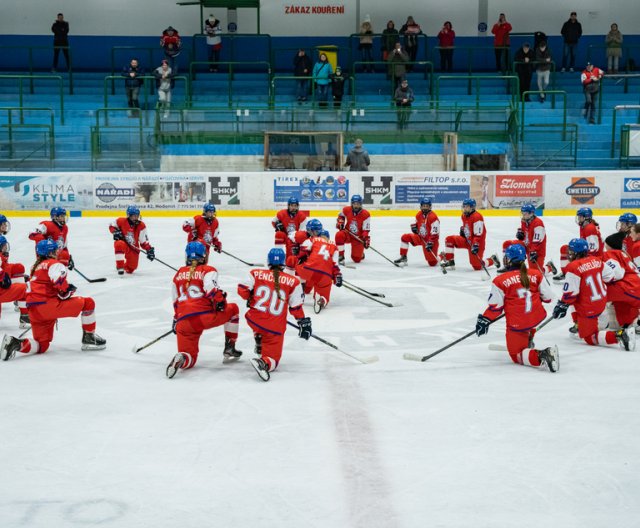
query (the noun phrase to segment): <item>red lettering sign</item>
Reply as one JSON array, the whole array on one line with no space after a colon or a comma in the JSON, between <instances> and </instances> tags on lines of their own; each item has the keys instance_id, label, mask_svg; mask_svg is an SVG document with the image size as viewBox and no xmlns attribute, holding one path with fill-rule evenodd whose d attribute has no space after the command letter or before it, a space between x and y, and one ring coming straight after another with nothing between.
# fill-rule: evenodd
<instances>
[{"instance_id":1,"label":"red lettering sign","mask_svg":"<svg viewBox=\"0 0 640 528\"><path fill-rule=\"evenodd\" d=\"M542 175L524 176L496 175L495 197L509 197L532 198L543 196L543 182L544 178Z\"/></svg>"}]
</instances>

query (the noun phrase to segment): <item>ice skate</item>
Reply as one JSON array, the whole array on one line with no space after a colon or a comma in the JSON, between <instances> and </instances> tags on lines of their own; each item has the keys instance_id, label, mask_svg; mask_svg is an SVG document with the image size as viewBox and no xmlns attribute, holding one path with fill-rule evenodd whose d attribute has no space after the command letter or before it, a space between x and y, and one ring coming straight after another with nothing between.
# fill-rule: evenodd
<instances>
[{"instance_id":1,"label":"ice skate","mask_svg":"<svg viewBox=\"0 0 640 528\"><path fill-rule=\"evenodd\" d=\"M261 356L262 354L262 335L260 334L255 334L254 336L255 344L254 348L254 352L256 355Z\"/></svg>"},{"instance_id":2,"label":"ice skate","mask_svg":"<svg viewBox=\"0 0 640 528\"><path fill-rule=\"evenodd\" d=\"M242 351L237 350L235 347L235 341L231 341L229 338L225 338L225 346L223 352L223 363L227 363L237 361L242 355Z\"/></svg>"},{"instance_id":3,"label":"ice skate","mask_svg":"<svg viewBox=\"0 0 640 528\"><path fill-rule=\"evenodd\" d=\"M552 260L549 260L546 264L546 266L551 274L555 276L556 275L558 275L558 271Z\"/></svg>"},{"instance_id":4,"label":"ice skate","mask_svg":"<svg viewBox=\"0 0 640 528\"><path fill-rule=\"evenodd\" d=\"M559 353L557 345L553 345L552 347L548 347L542 350L538 350L538 357L541 363L547 367L550 372L557 372L559 369Z\"/></svg>"},{"instance_id":5,"label":"ice skate","mask_svg":"<svg viewBox=\"0 0 640 528\"><path fill-rule=\"evenodd\" d=\"M30 327L30 318L28 313L24 313L26 314L20 314L19 319L19 328L22 329L26 329Z\"/></svg>"},{"instance_id":6,"label":"ice skate","mask_svg":"<svg viewBox=\"0 0 640 528\"><path fill-rule=\"evenodd\" d=\"M18 301L14 301L13 303L14 307L14 311L19 313L20 309L18 305Z\"/></svg>"},{"instance_id":7,"label":"ice skate","mask_svg":"<svg viewBox=\"0 0 640 528\"><path fill-rule=\"evenodd\" d=\"M167 378L172 379L185 362L185 356L181 353L177 353L173 358L171 362L166 369L166 374Z\"/></svg>"},{"instance_id":8,"label":"ice skate","mask_svg":"<svg viewBox=\"0 0 640 528\"><path fill-rule=\"evenodd\" d=\"M500 263L500 261L496 253L494 253L488 258L492 261L492 265L496 267L498 270L499 273Z\"/></svg>"},{"instance_id":9,"label":"ice skate","mask_svg":"<svg viewBox=\"0 0 640 528\"><path fill-rule=\"evenodd\" d=\"M318 315L327 304L327 300L324 297L320 296L316 298L314 298L314 313Z\"/></svg>"},{"instance_id":10,"label":"ice skate","mask_svg":"<svg viewBox=\"0 0 640 528\"><path fill-rule=\"evenodd\" d=\"M93 350L102 350L106 348L106 340L98 335L94 333L84 331L82 339L82 350L86 351Z\"/></svg>"},{"instance_id":11,"label":"ice skate","mask_svg":"<svg viewBox=\"0 0 640 528\"><path fill-rule=\"evenodd\" d=\"M343 266L345 265L345 257L343 256L339 256L338 263L338 265Z\"/></svg>"},{"instance_id":12,"label":"ice skate","mask_svg":"<svg viewBox=\"0 0 640 528\"><path fill-rule=\"evenodd\" d=\"M407 266L408 262L408 259L406 255L401 255L398 259L394 260L394 264L399 265L397 266L402 267Z\"/></svg>"},{"instance_id":13,"label":"ice skate","mask_svg":"<svg viewBox=\"0 0 640 528\"><path fill-rule=\"evenodd\" d=\"M270 375L267 365L262 358L253 358L250 360L252 366L263 381L269 381Z\"/></svg>"},{"instance_id":14,"label":"ice skate","mask_svg":"<svg viewBox=\"0 0 640 528\"><path fill-rule=\"evenodd\" d=\"M635 331L631 328L624 328L615 332L616 338L621 349L628 351L634 351L636 347L636 336Z\"/></svg>"},{"instance_id":15,"label":"ice skate","mask_svg":"<svg viewBox=\"0 0 640 528\"><path fill-rule=\"evenodd\" d=\"M445 253L441 252L439 256L440 256L441 261L440 262L440 266L445 270L449 269L450 270L455 270L455 263L454 259L448 260Z\"/></svg>"},{"instance_id":16,"label":"ice skate","mask_svg":"<svg viewBox=\"0 0 640 528\"><path fill-rule=\"evenodd\" d=\"M9 335L5 335L0 346L0 360L7 361L15 357L16 352L21 349L21 340Z\"/></svg>"}]
</instances>

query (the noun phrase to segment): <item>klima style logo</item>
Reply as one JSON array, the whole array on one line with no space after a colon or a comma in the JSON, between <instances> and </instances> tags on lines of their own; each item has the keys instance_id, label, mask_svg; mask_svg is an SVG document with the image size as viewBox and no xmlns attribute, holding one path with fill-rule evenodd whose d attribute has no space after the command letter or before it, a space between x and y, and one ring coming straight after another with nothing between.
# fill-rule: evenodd
<instances>
[{"instance_id":1,"label":"klima style logo","mask_svg":"<svg viewBox=\"0 0 640 528\"><path fill-rule=\"evenodd\" d=\"M624 188L626 192L640 192L640 178L625 178L624 183Z\"/></svg>"}]
</instances>

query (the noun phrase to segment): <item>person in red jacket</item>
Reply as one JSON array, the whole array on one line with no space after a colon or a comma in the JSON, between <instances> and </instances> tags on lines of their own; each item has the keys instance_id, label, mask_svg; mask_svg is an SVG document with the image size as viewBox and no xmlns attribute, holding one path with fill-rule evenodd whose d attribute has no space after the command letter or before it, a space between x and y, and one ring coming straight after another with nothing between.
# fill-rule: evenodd
<instances>
[{"instance_id":1,"label":"person in red jacket","mask_svg":"<svg viewBox=\"0 0 640 528\"><path fill-rule=\"evenodd\" d=\"M286 209L279 211L273 219L272 224L275 230L275 247L284 246L287 257L291 256L294 249L297 251L296 233L305 231L309 215L308 211L299 211L299 201L295 196L291 196L288 200Z\"/></svg>"},{"instance_id":2,"label":"person in red jacket","mask_svg":"<svg viewBox=\"0 0 640 528\"><path fill-rule=\"evenodd\" d=\"M445 238L445 251L440 254L442 267L455 270L454 249L466 249L469 254L469 261L474 270L482 270L483 258L486 241L486 229L482 215L476 211L476 199L469 198L462 201L462 224L459 235L450 235ZM486 262L489 266L493 265L498 266L499 262L494 255Z\"/></svg>"},{"instance_id":3,"label":"person in red jacket","mask_svg":"<svg viewBox=\"0 0 640 528\"><path fill-rule=\"evenodd\" d=\"M455 32L452 28L452 25L450 21L444 22L443 27L437 35L441 62L441 71L446 72L452 72L453 68L453 57L455 38Z\"/></svg>"},{"instance_id":4,"label":"person in red jacket","mask_svg":"<svg viewBox=\"0 0 640 528\"><path fill-rule=\"evenodd\" d=\"M595 119L597 96L600 89L600 81L604 74L599 68L595 67L590 63L587 64L581 75L581 81L585 98L584 113L585 117L590 124L595 124Z\"/></svg>"},{"instance_id":5,"label":"person in red jacket","mask_svg":"<svg viewBox=\"0 0 640 528\"><path fill-rule=\"evenodd\" d=\"M247 284L238 284L238 294L247 301L248 310L245 315L246 320L254 334L255 352L260 357L251 359L251 364L263 381L269 381L271 371L276 369L281 359L288 312L297 319L300 337L308 341L312 334L311 319L305 316L303 308L304 295L300 281L297 277L284 272L286 256L281 248L272 248L268 254L268 269L251 269Z\"/></svg>"},{"instance_id":6,"label":"person in red jacket","mask_svg":"<svg viewBox=\"0 0 640 528\"><path fill-rule=\"evenodd\" d=\"M177 75L178 69L177 57L181 51L182 43L181 38L177 30L171 26L168 26L162 33L160 41L160 47L163 49L165 57L172 71L173 75Z\"/></svg>"},{"instance_id":7,"label":"person in red jacket","mask_svg":"<svg viewBox=\"0 0 640 528\"><path fill-rule=\"evenodd\" d=\"M345 253L344 244L351 244L351 257L353 261L357 263L364 259L364 250L368 248L370 244L370 213L362 207L363 201L362 197L356 194L351 197L351 206L344 207L341 213L338 215L336 227L338 230L335 237L335 241L339 251L339 264L344 266L345 258Z\"/></svg>"},{"instance_id":8,"label":"person in red jacket","mask_svg":"<svg viewBox=\"0 0 640 528\"><path fill-rule=\"evenodd\" d=\"M506 317L506 335L507 349L511 358L514 363L537 367L544 365L552 372L556 372L559 368L558 346L554 345L543 349L534 348L533 341L535 329L546 317L546 312L542 304L550 302L553 294L540 272L526 266L527 257L525 248L520 244L513 244L506 248L503 262L506 272L494 278L488 302L488 306L484 313L477 316L476 333L479 337L487 333L490 325L504 310Z\"/></svg>"},{"instance_id":9,"label":"person in red jacket","mask_svg":"<svg viewBox=\"0 0 640 528\"><path fill-rule=\"evenodd\" d=\"M200 337L205 330L224 325L225 335L225 343L223 351L223 362L236 361L243 353L235 348L238 335L239 311L237 304L226 302L227 294L218 286L218 273L215 268L206 264L206 248L202 243L195 241L187 244L185 252L186 256L186 264L177 271L173 279L172 288L172 295L174 306L174 331L177 335L178 352L167 367L166 376L171 380L179 370L191 369L197 363Z\"/></svg>"},{"instance_id":10,"label":"person in red jacket","mask_svg":"<svg viewBox=\"0 0 640 528\"><path fill-rule=\"evenodd\" d=\"M438 216L432 209L432 203L431 199L425 197L420 200L420 210L415 217L415 223L411 224L411 233L406 233L401 236L400 257L394 261L397 265L406 266L408 262L407 254L409 245L414 246L421 246L423 251L424 257L429 266L436 266L438 262L437 257L439 246L440 224Z\"/></svg>"},{"instance_id":11,"label":"person in red jacket","mask_svg":"<svg viewBox=\"0 0 640 528\"><path fill-rule=\"evenodd\" d=\"M510 35L512 28L511 24L507 21L504 13L500 13L498 21L493 26L491 31L494 36L494 45L496 65L496 71L502 72L504 75L509 69L509 57Z\"/></svg>"},{"instance_id":12,"label":"person in red jacket","mask_svg":"<svg viewBox=\"0 0 640 528\"><path fill-rule=\"evenodd\" d=\"M188 242L198 241L205 245L206 251L206 256L208 261L210 248L213 248L216 252L220 253L222 249L222 245L219 239L219 222L216 216L216 210L215 205L208 203L203 206L203 214L194 216L193 220L186 220L183 224L182 228L188 235Z\"/></svg>"},{"instance_id":13,"label":"person in red jacket","mask_svg":"<svg viewBox=\"0 0 640 528\"><path fill-rule=\"evenodd\" d=\"M599 331L598 320L605 309L607 301L607 291L605 283L615 279L614 271L610 265L605 265L601 256L589 255L589 243L585 239L579 238L570 240L568 245L570 261L566 268L566 277L563 286L563 295L554 308L553 317L557 319L565 317L569 306L574 306L575 310L578 336L590 345L613 345L617 343L624 350L634 350L636 336L633 328L621 329L617 331Z\"/></svg>"},{"instance_id":14,"label":"person in red jacket","mask_svg":"<svg viewBox=\"0 0 640 528\"><path fill-rule=\"evenodd\" d=\"M27 286L25 282L25 268L23 264L19 263L9 263L10 251L9 243L4 235L0 235L0 303L14 302L18 308L20 313L19 320L19 325L22 329L27 328L30 323L29 317L26 305L26 296Z\"/></svg>"},{"instance_id":15,"label":"person in red jacket","mask_svg":"<svg viewBox=\"0 0 640 528\"><path fill-rule=\"evenodd\" d=\"M57 206L51 209L50 214L51 220L46 220L41 222L34 231L29 234L29 239L33 240L37 246L40 241L48 239L54 240L60 249L58 259L66 265L69 270L73 270L74 264L67 248L68 227L66 223L67 210Z\"/></svg>"},{"instance_id":16,"label":"person in red jacket","mask_svg":"<svg viewBox=\"0 0 640 528\"><path fill-rule=\"evenodd\" d=\"M547 240L545 227L542 219L535 214L535 206L532 204L524 204L521 208L521 226L517 229L516 236L516 240L508 240L503 243L503 250L514 244L521 244L525 249L527 254L529 267L541 269L540 262L544 265L546 254L546 248ZM552 271L549 267L549 271Z\"/></svg>"},{"instance_id":17,"label":"person in red jacket","mask_svg":"<svg viewBox=\"0 0 640 528\"><path fill-rule=\"evenodd\" d=\"M110 224L109 230L113 236L117 272L120 275L133 273L138 267L139 256L141 249L145 250L147 258L152 261L155 259L155 251L149 242L145 223L140 220L141 217L139 208L135 206L129 206L126 211L126 217L119 218Z\"/></svg>"},{"instance_id":18,"label":"person in red jacket","mask_svg":"<svg viewBox=\"0 0 640 528\"><path fill-rule=\"evenodd\" d=\"M106 348L106 340L96 334L95 302L92 298L73 296L77 288L72 284L67 282L67 267L57 258L60 250L55 241L42 239L37 245L36 250L38 257L31 271L31 277L26 300L32 327L33 339L20 339L6 334L0 346L0 359L6 361L15 357L15 352L41 354L47 351L53 338L55 325L58 319L81 316L83 333L82 342L82 350L100 350Z\"/></svg>"},{"instance_id":19,"label":"person in red jacket","mask_svg":"<svg viewBox=\"0 0 640 528\"><path fill-rule=\"evenodd\" d=\"M576 214L575 221L579 228L579 238L587 240L588 246L588 251L589 255L601 257L603 252L603 244L599 226L593 217L592 209L588 207L581 207ZM546 263L555 275L553 279L557 281L564 281L566 267L569 262L569 248L567 244L560 247L560 258L561 272L557 275L557 270L554 264L551 260Z\"/></svg>"},{"instance_id":20,"label":"person in red jacket","mask_svg":"<svg viewBox=\"0 0 640 528\"><path fill-rule=\"evenodd\" d=\"M319 220L313 219L308 223L307 227L311 232L311 236L302 243L297 264L295 268L297 276L301 279L305 295L313 292L314 310L316 314L329 304L330 299L332 283L341 288L343 279L338 263L338 250L335 243L331 241L328 231L324 230Z\"/></svg>"}]
</instances>

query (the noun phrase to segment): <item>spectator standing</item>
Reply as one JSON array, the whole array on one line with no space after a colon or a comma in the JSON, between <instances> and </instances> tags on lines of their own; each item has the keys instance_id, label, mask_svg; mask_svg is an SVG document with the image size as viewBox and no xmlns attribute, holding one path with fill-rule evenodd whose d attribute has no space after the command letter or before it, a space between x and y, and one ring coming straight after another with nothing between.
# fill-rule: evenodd
<instances>
[{"instance_id":1,"label":"spectator standing","mask_svg":"<svg viewBox=\"0 0 640 528\"><path fill-rule=\"evenodd\" d=\"M418 39L418 35L423 34L420 25L416 23L413 17L409 16L405 24L401 27L400 32L404 37L405 48L409 58L409 62L413 63L416 61L419 43ZM413 64L408 64L406 67L408 72L413 71Z\"/></svg>"},{"instance_id":2,"label":"spectator standing","mask_svg":"<svg viewBox=\"0 0 640 528\"><path fill-rule=\"evenodd\" d=\"M360 27L359 49L361 54L361 60L363 63L363 71L373 73L374 71L372 51L373 43L373 30L370 21L367 16Z\"/></svg>"},{"instance_id":3,"label":"spectator standing","mask_svg":"<svg viewBox=\"0 0 640 528\"><path fill-rule=\"evenodd\" d=\"M68 43L69 23L64 20L64 15L61 13L57 13L57 18L52 25L51 30L54 35L54 40L53 44L54 48L53 63L52 72L56 72L58 66L59 54L61 49L65 58L67 69L70 69Z\"/></svg>"},{"instance_id":4,"label":"spectator standing","mask_svg":"<svg viewBox=\"0 0 640 528\"><path fill-rule=\"evenodd\" d=\"M171 26L169 26L164 30L160 41L160 45L164 52L165 58L175 75L178 70L177 57L180 53L182 44L178 31Z\"/></svg>"},{"instance_id":5,"label":"spectator standing","mask_svg":"<svg viewBox=\"0 0 640 528\"><path fill-rule=\"evenodd\" d=\"M211 13L205 22L204 29L206 36L206 43L208 47L208 52L209 72L218 72L217 64L220 59L220 54L222 47L222 37L221 39L222 30L219 20Z\"/></svg>"},{"instance_id":6,"label":"spectator standing","mask_svg":"<svg viewBox=\"0 0 640 528\"><path fill-rule=\"evenodd\" d=\"M316 84L316 97L319 102L319 106L326 107L328 98L329 87L333 70L331 65L328 61L327 57L325 53L320 53L318 62L314 65L313 72L313 79Z\"/></svg>"},{"instance_id":7,"label":"spectator standing","mask_svg":"<svg viewBox=\"0 0 640 528\"><path fill-rule=\"evenodd\" d=\"M345 165L350 167L350 171L369 171L370 160L368 152L363 147L363 140L358 138L355 142L354 146L348 153Z\"/></svg>"},{"instance_id":8,"label":"spectator standing","mask_svg":"<svg viewBox=\"0 0 640 528\"><path fill-rule=\"evenodd\" d=\"M607 69L607 73L611 73L618 74L619 60L622 54L622 47L623 37L616 23L612 23L610 29L610 30L605 39L606 45L607 46L606 51L608 63Z\"/></svg>"},{"instance_id":9,"label":"spectator standing","mask_svg":"<svg viewBox=\"0 0 640 528\"><path fill-rule=\"evenodd\" d=\"M172 92L175 82L170 66L166 60L162 60L162 65L154 70L154 74L156 81L156 87L158 95L158 108L164 110L163 117L166 119L169 115L169 110L171 103Z\"/></svg>"},{"instance_id":10,"label":"spectator standing","mask_svg":"<svg viewBox=\"0 0 640 528\"><path fill-rule=\"evenodd\" d=\"M389 75L394 81L393 93L404 77L407 71L407 62L409 58L408 54L402 49L401 44L397 42L393 51L389 56L388 60L389 66Z\"/></svg>"},{"instance_id":11,"label":"spectator standing","mask_svg":"<svg viewBox=\"0 0 640 528\"><path fill-rule=\"evenodd\" d=\"M333 101L333 106L338 109L341 105L344 93L344 84L346 79L342 74L341 66L337 66L334 74L331 75L331 89Z\"/></svg>"},{"instance_id":12,"label":"spectator standing","mask_svg":"<svg viewBox=\"0 0 640 528\"><path fill-rule=\"evenodd\" d=\"M307 96L309 92L309 80L307 77L311 76L313 66L310 59L306 54L304 49L300 48L293 60L294 68L294 76L299 78L296 80L297 94L296 92L298 102L303 102L307 100Z\"/></svg>"},{"instance_id":13,"label":"spectator standing","mask_svg":"<svg viewBox=\"0 0 640 528\"><path fill-rule=\"evenodd\" d=\"M452 66L454 46L455 36L455 32L452 28L452 25L450 21L446 21L437 36L439 44L439 50L441 62L441 70L444 72L452 72Z\"/></svg>"},{"instance_id":14,"label":"spectator standing","mask_svg":"<svg viewBox=\"0 0 640 528\"><path fill-rule=\"evenodd\" d=\"M562 72L565 72L568 66L570 72L574 72L575 62L575 50L582 35L582 28L581 24L577 19L577 12L571 12L570 17L563 25L561 31L564 43L562 65Z\"/></svg>"},{"instance_id":15,"label":"spectator standing","mask_svg":"<svg viewBox=\"0 0 640 528\"><path fill-rule=\"evenodd\" d=\"M382 33L381 45L382 55L382 60L387 61L389 56L395 48L396 43L400 43L399 33L395 26L394 22L390 19L387 23L386 29Z\"/></svg>"},{"instance_id":16,"label":"spectator standing","mask_svg":"<svg viewBox=\"0 0 640 528\"><path fill-rule=\"evenodd\" d=\"M144 82L142 78L144 74L144 70L140 67L136 58L132 58L129 65L128 65L123 68L122 76L125 78L125 87L127 98L128 106L131 109L128 113L129 117L139 117L139 91Z\"/></svg>"},{"instance_id":17,"label":"spectator standing","mask_svg":"<svg viewBox=\"0 0 640 528\"><path fill-rule=\"evenodd\" d=\"M545 41L541 41L538 48L536 50L536 54L535 58L537 63L537 68L536 72L537 76L537 85L540 92L540 102L544 104L546 98L544 91L547 87L549 83L552 58L552 54Z\"/></svg>"},{"instance_id":18,"label":"spectator standing","mask_svg":"<svg viewBox=\"0 0 640 528\"><path fill-rule=\"evenodd\" d=\"M516 53L514 59L516 63L516 73L519 79L520 99L522 101L530 101L529 94L525 95L525 92L529 91L533 72L533 63L535 60L535 52L531 48L529 43L525 42L522 46Z\"/></svg>"},{"instance_id":19,"label":"spectator standing","mask_svg":"<svg viewBox=\"0 0 640 528\"><path fill-rule=\"evenodd\" d=\"M394 98L397 109L397 128L400 130L406 129L410 114L412 102L414 101L414 91L409 87L407 79L403 79L399 87L396 88Z\"/></svg>"},{"instance_id":20,"label":"spectator standing","mask_svg":"<svg viewBox=\"0 0 640 528\"><path fill-rule=\"evenodd\" d=\"M498 21L493 26L491 31L494 36L494 47L496 63L496 71L502 72L504 75L508 70L509 58L510 34L512 28L511 24L507 21L504 13L500 13Z\"/></svg>"},{"instance_id":21,"label":"spectator standing","mask_svg":"<svg viewBox=\"0 0 640 528\"><path fill-rule=\"evenodd\" d=\"M587 63L586 67L581 76L581 80L585 97L584 114L590 124L595 124L595 108L601 80L603 73L599 68L595 67L590 63Z\"/></svg>"}]
</instances>

